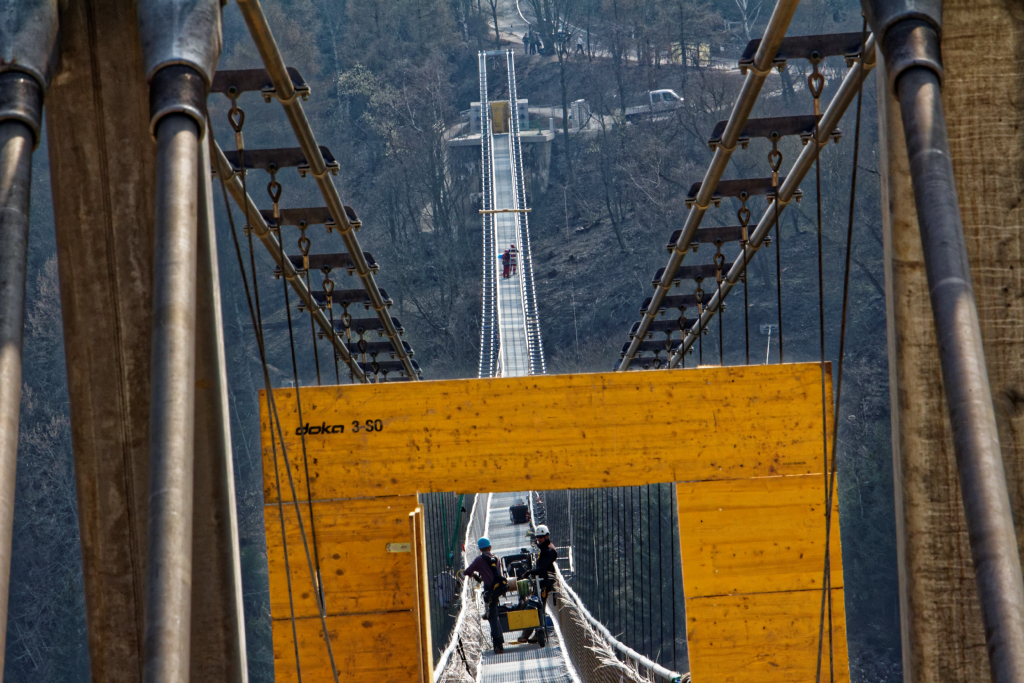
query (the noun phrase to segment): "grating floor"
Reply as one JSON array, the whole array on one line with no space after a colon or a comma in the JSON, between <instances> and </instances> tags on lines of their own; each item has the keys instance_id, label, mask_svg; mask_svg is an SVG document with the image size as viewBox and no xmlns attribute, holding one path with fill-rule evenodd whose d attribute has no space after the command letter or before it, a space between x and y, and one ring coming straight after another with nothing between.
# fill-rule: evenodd
<instances>
[{"instance_id":1,"label":"grating floor","mask_svg":"<svg viewBox=\"0 0 1024 683\"><path fill-rule=\"evenodd\" d=\"M529 375L530 360L524 304L523 287L523 273L521 261L517 266L517 272L508 278L502 277L501 254L513 244L521 252L517 215L513 213L499 213L495 215L495 253L494 258L498 259L498 303L500 338L501 376L508 377ZM512 171L508 135L493 135L493 182L496 209L507 209L516 208L515 190Z\"/></svg>"},{"instance_id":2,"label":"grating floor","mask_svg":"<svg viewBox=\"0 0 1024 683\"><path fill-rule=\"evenodd\" d=\"M541 648L534 644L514 644L522 631L505 633L505 654L497 655L492 650L484 651L478 680L483 683L572 683L573 679L566 665L564 652L553 628L548 634L546 646ZM520 548L529 548L529 524L512 524L509 514L509 507L527 499L528 492L491 494L485 534L491 542L494 553L500 556L517 553Z\"/></svg>"}]
</instances>

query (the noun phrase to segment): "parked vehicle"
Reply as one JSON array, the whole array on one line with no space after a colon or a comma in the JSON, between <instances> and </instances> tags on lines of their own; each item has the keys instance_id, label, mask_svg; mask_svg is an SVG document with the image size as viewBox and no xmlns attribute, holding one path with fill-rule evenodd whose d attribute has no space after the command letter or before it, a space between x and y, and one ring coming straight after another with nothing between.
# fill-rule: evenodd
<instances>
[{"instance_id":1,"label":"parked vehicle","mask_svg":"<svg viewBox=\"0 0 1024 683\"><path fill-rule=\"evenodd\" d=\"M683 98L670 89L662 89L648 92L648 104L627 108L625 114L626 121L632 121L661 112L674 110L682 106Z\"/></svg>"}]
</instances>

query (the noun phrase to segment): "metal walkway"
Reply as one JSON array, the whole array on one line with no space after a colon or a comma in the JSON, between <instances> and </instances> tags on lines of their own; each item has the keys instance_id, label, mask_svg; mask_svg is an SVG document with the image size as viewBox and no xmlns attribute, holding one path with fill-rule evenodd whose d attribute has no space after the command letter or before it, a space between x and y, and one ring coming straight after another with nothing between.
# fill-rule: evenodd
<instances>
[{"instance_id":1,"label":"metal walkway","mask_svg":"<svg viewBox=\"0 0 1024 683\"><path fill-rule=\"evenodd\" d=\"M515 81L514 59L510 51L479 53L481 152L481 206L483 210L483 273L480 377L510 377L545 373L545 362L537 312L530 239ZM487 56L500 56L506 59L509 89L509 120L492 124L487 79ZM515 250L515 265L507 277L503 277L502 254L507 250ZM494 127L507 132L493 134Z\"/></svg>"},{"instance_id":2,"label":"metal walkway","mask_svg":"<svg viewBox=\"0 0 1024 683\"><path fill-rule=\"evenodd\" d=\"M483 299L480 377L513 377L544 373L545 367L536 308L521 151L513 58L510 51L479 54L481 119L481 204L484 211ZM483 683L580 683L569 668L558 628L555 624L548 633L545 647L515 643L522 631L505 633L505 653L498 655L492 650L483 651L477 680ZM531 524L512 525L508 508L518 500L527 501L530 492L513 493L494 493L489 496L484 533L491 541L494 553L500 557L530 547ZM487 82L487 56L506 57L509 82L510 118L505 133L493 136ZM504 278L501 255L514 245L516 252L516 267Z\"/></svg>"},{"instance_id":3,"label":"metal walkway","mask_svg":"<svg viewBox=\"0 0 1024 683\"><path fill-rule=\"evenodd\" d=\"M568 669L557 629L551 629L548 634L545 648L540 648L533 644L516 644L515 640L521 635L521 631L505 633L506 642L504 654L497 655L491 650L485 651L482 656L479 678L480 683L573 683L574 679ZM530 524L512 525L509 514L509 507L519 501L527 501L530 492L492 494L489 498L485 535L491 540L493 551L498 556L513 554L524 548L530 547Z\"/></svg>"},{"instance_id":4,"label":"metal walkway","mask_svg":"<svg viewBox=\"0 0 1024 683\"><path fill-rule=\"evenodd\" d=\"M493 257L498 260L497 296L500 343L500 375L505 377L531 375L530 358L530 346L528 338L525 305L525 276L524 257L518 213L499 213L494 215L494 226L496 247ZM519 209L510 149L511 134L493 135L493 184L495 205L500 208ZM503 252L514 245L517 251L516 264L508 279L501 276L500 258Z\"/></svg>"}]
</instances>

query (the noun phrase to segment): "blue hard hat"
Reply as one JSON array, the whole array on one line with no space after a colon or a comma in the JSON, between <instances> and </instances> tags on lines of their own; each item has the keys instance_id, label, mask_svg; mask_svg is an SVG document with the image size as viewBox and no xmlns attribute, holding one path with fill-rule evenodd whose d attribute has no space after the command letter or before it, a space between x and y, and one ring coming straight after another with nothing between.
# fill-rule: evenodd
<instances>
[{"instance_id":1,"label":"blue hard hat","mask_svg":"<svg viewBox=\"0 0 1024 683\"><path fill-rule=\"evenodd\" d=\"M491 542L485 537L481 537L478 541L478 548L482 550L491 546Z\"/></svg>"}]
</instances>

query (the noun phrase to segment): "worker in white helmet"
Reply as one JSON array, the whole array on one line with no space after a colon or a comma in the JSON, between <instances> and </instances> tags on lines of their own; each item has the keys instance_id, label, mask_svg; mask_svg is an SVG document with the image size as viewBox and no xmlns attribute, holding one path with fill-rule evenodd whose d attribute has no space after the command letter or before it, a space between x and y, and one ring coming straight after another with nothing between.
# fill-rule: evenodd
<instances>
[{"instance_id":1,"label":"worker in white helmet","mask_svg":"<svg viewBox=\"0 0 1024 683\"><path fill-rule=\"evenodd\" d=\"M535 532L535 540L539 550L539 555L535 567L525 573L526 577L536 576L540 578L541 598L541 614L540 622L543 629L545 621L546 603L549 593L553 591L555 583L555 562L557 558L557 552L551 543L549 530L547 526L542 524L537 526ZM517 642L522 643L539 643L538 639L534 634L534 629L525 629Z\"/></svg>"}]
</instances>

